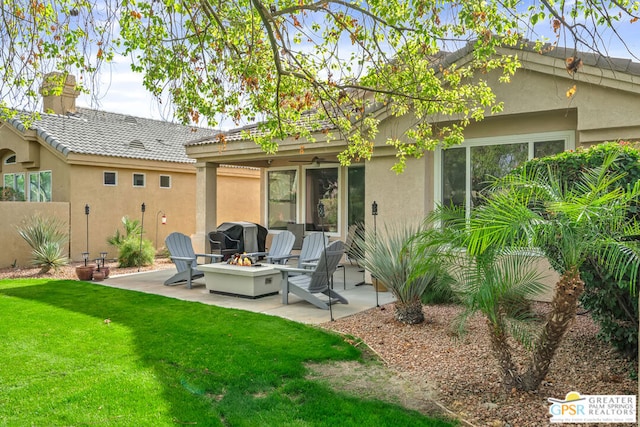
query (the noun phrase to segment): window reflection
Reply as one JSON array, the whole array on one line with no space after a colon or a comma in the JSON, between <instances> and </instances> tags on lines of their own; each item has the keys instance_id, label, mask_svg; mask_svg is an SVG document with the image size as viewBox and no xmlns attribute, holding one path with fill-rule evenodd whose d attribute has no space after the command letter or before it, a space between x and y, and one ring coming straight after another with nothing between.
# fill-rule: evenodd
<instances>
[{"instance_id":1,"label":"window reflection","mask_svg":"<svg viewBox=\"0 0 640 427\"><path fill-rule=\"evenodd\" d=\"M305 212L306 218L306 231L318 231L323 230L329 232L337 232L338 204L338 168L322 168L320 169L307 169L305 182L306 188ZM325 217L321 219L318 215L318 205L321 200L325 210Z\"/></svg>"},{"instance_id":2,"label":"window reflection","mask_svg":"<svg viewBox=\"0 0 640 427\"><path fill-rule=\"evenodd\" d=\"M288 223L296 223L297 175L296 170L276 170L274 171L269 171L267 175L268 185L267 183L268 191L268 223L267 227L270 229L286 229Z\"/></svg>"}]
</instances>

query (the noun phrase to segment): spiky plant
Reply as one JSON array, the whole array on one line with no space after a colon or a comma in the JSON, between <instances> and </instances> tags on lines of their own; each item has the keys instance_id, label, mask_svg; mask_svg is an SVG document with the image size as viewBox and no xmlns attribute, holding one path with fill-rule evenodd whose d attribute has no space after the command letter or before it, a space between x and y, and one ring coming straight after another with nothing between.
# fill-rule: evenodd
<instances>
[{"instance_id":1,"label":"spiky plant","mask_svg":"<svg viewBox=\"0 0 640 427\"><path fill-rule=\"evenodd\" d=\"M421 231L419 226L392 224L384 224L380 230L370 230L357 237L360 241L360 246L363 253L361 264L374 277L383 283L396 298L395 311L396 320L408 324L416 324L424 321L424 316L421 296L429 286L434 286L438 269L436 264L430 264L433 268L425 269L421 275L415 275L417 268L431 263L429 251L418 251L412 238Z\"/></svg>"},{"instance_id":2,"label":"spiky plant","mask_svg":"<svg viewBox=\"0 0 640 427\"><path fill-rule=\"evenodd\" d=\"M124 229L124 233L121 233L119 229L116 230L115 234L107 239L107 243L118 248L122 245L127 238L139 236L142 231L141 225L140 221L136 220L132 220L125 216L121 219Z\"/></svg>"},{"instance_id":3,"label":"spiky plant","mask_svg":"<svg viewBox=\"0 0 640 427\"><path fill-rule=\"evenodd\" d=\"M56 270L61 267L68 264L69 260L65 253L64 247L68 239L68 234L63 231L64 225L61 220L51 217L44 218L39 216L34 216L27 220L23 226L18 229L18 233L29 245L32 249L32 264L41 268L40 274L46 273L52 269Z\"/></svg>"}]
</instances>

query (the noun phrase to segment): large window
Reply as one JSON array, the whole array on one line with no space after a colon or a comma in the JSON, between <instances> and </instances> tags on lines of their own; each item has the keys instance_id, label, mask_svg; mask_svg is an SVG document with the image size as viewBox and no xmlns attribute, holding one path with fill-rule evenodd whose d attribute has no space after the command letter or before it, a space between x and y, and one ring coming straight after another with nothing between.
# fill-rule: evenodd
<instances>
[{"instance_id":1,"label":"large window","mask_svg":"<svg viewBox=\"0 0 640 427\"><path fill-rule=\"evenodd\" d=\"M25 201L25 173L9 173L4 175L3 184L4 188L10 189L10 192L6 192L4 197L6 196L9 200L18 201Z\"/></svg>"},{"instance_id":2,"label":"large window","mask_svg":"<svg viewBox=\"0 0 640 427\"><path fill-rule=\"evenodd\" d=\"M285 230L288 223L296 223L297 183L297 170L273 170L267 172L268 222L267 228L272 229L280 229Z\"/></svg>"},{"instance_id":3,"label":"large window","mask_svg":"<svg viewBox=\"0 0 640 427\"><path fill-rule=\"evenodd\" d=\"M306 231L316 231L323 230L329 232L338 232L338 214L339 210L338 201L338 168L325 168L317 169L307 169L305 175L305 227ZM318 211L318 206L321 201L323 205L325 217L321 218Z\"/></svg>"},{"instance_id":4,"label":"large window","mask_svg":"<svg viewBox=\"0 0 640 427\"><path fill-rule=\"evenodd\" d=\"M555 133L518 136L510 138L479 139L467 141L463 145L440 151L439 163L441 180L436 192L441 203L447 206L451 205L464 207L468 210L482 202L481 194L493 178L498 178L505 175L514 168L531 158L556 154L565 150L574 148L574 140L571 132L554 132Z\"/></svg>"},{"instance_id":5,"label":"large window","mask_svg":"<svg viewBox=\"0 0 640 427\"><path fill-rule=\"evenodd\" d=\"M48 202L52 201L52 192L51 171L42 171L38 172L29 172L29 201L34 202Z\"/></svg>"}]
</instances>

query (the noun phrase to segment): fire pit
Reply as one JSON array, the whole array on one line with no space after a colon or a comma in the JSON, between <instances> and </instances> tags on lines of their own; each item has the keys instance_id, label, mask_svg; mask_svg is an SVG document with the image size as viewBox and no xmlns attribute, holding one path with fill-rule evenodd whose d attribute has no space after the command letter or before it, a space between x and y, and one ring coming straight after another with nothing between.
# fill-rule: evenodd
<instances>
[{"instance_id":1,"label":"fire pit","mask_svg":"<svg viewBox=\"0 0 640 427\"><path fill-rule=\"evenodd\" d=\"M225 263L214 263L210 264L199 265L198 269L204 272L206 288L212 293L215 293L253 298L269 295L277 294L280 289L280 272L268 264L237 265Z\"/></svg>"}]
</instances>

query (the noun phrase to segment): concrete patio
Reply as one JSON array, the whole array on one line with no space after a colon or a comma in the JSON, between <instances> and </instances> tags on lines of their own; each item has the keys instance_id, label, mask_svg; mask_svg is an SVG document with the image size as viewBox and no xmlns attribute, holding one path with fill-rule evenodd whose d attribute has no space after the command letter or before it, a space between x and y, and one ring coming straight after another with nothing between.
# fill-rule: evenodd
<instances>
[{"instance_id":1,"label":"concrete patio","mask_svg":"<svg viewBox=\"0 0 640 427\"><path fill-rule=\"evenodd\" d=\"M192 289L187 289L186 284L180 284L173 286L163 286L164 281L175 273L174 269L163 270L110 277L101 283L107 286L161 295L182 300L250 311L276 316L307 324L318 324L330 321L330 311L320 309L290 293L288 305L283 305L280 294L261 297L255 299L210 293L205 287L204 278L193 280ZM337 319L348 316L362 311L389 303L395 300L390 292L376 292L374 287L369 284L355 286L363 280L363 274L356 266L345 266L346 287L341 268L334 274L334 289L348 300L349 304L332 304L333 319Z\"/></svg>"}]
</instances>

